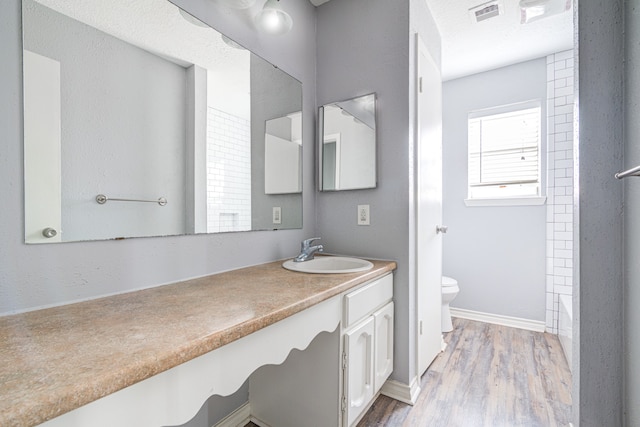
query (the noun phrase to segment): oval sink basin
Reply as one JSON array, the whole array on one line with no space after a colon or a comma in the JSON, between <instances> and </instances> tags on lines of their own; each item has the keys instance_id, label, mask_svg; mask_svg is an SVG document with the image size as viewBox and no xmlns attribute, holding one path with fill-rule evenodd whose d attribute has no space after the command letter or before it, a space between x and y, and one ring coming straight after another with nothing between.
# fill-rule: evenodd
<instances>
[{"instance_id":1,"label":"oval sink basin","mask_svg":"<svg viewBox=\"0 0 640 427\"><path fill-rule=\"evenodd\" d=\"M328 274L333 273L351 273L369 271L374 265L369 261L357 258L334 256L320 256L311 260L302 262L296 262L289 260L283 263L283 267L289 270L306 273Z\"/></svg>"}]
</instances>

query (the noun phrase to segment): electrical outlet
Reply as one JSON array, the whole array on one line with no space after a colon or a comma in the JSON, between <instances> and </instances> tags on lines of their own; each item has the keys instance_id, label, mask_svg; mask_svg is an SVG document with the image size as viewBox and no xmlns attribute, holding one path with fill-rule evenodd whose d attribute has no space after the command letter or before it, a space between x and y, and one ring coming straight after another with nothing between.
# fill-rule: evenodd
<instances>
[{"instance_id":1,"label":"electrical outlet","mask_svg":"<svg viewBox=\"0 0 640 427\"><path fill-rule=\"evenodd\" d=\"M358 217L357 224L360 225L370 225L370 209L369 205L358 205L358 208L357 213Z\"/></svg>"},{"instance_id":2,"label":"electrical outlet","mask_svg":"<svg viewBox=\"0 0 640 427\"><path fill-rule=\"evenodd\" d=\"M273 224L281 224L282 220L281 211L281 207L273 207L272 214L272 220Z\"/></svg>"}]
</instances>

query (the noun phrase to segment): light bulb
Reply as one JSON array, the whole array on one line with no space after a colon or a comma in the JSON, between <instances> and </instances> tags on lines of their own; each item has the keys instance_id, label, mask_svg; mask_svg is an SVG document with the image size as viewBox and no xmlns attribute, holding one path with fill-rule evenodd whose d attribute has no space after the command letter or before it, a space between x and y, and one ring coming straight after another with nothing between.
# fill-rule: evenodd
<instances>
[{"instance_id":1,"label":"light bulb","mask_svg":"<svg viewBox=\"0 0 640 427\"><path fill-rule=\"evenodd\" d=\"M282 10L280 5L279 0L267 0L263 8L255 18L255 22L260 29L267 33L275 35L279 35L287 33L292 27L292 19L286 12Z\"/></svg>"}]
</instances>

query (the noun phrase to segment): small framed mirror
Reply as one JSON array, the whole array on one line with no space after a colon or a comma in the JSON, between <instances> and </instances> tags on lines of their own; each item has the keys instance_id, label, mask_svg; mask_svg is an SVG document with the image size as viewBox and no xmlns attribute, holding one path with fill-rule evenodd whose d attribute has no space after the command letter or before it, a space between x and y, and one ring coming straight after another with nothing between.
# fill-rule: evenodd
<instances>
[{"instance_id":1,"label":"small framed mirror","mask_svg":"<svg viewBox=\"0 0 640 427\"><path fill-rule=\"evenodd\" d=\"M319 108L319 191L334 191L375 188L377 183L376 158L376 95L374 93L343 101L327 104Z\"/></svg>"}]
</instances>

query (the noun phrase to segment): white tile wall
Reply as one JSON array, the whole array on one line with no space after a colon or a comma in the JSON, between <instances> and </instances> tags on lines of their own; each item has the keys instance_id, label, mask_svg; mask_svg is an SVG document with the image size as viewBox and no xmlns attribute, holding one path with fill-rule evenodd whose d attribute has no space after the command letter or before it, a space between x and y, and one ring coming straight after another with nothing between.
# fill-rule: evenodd
<instances>
[{"instance_id":1,"label":"white tile wall","mask_svg":"<svg viewBox=\"0 0 640 427\"><path fill-rule=\"evenodd\" d=\"M250 125L249 121L210 107L208 111L207 126L207 232L234 231L251 230L251 162L250 139Z\"/></svg>"},{"instance_id":2,"label":"white tile wall","mask_svg":"<svg viewBox=\"0 0 640 427\"><path fill-rule=\"evenodd\" d=\"M546 327L548 332L558 333L559 307L559 295L572 295L573 275L573 149L573 108L574 68L573 51L570 50L547 56L547 123L548 133L547 150L547 246Z\"/></svg>"}]
</instances>

